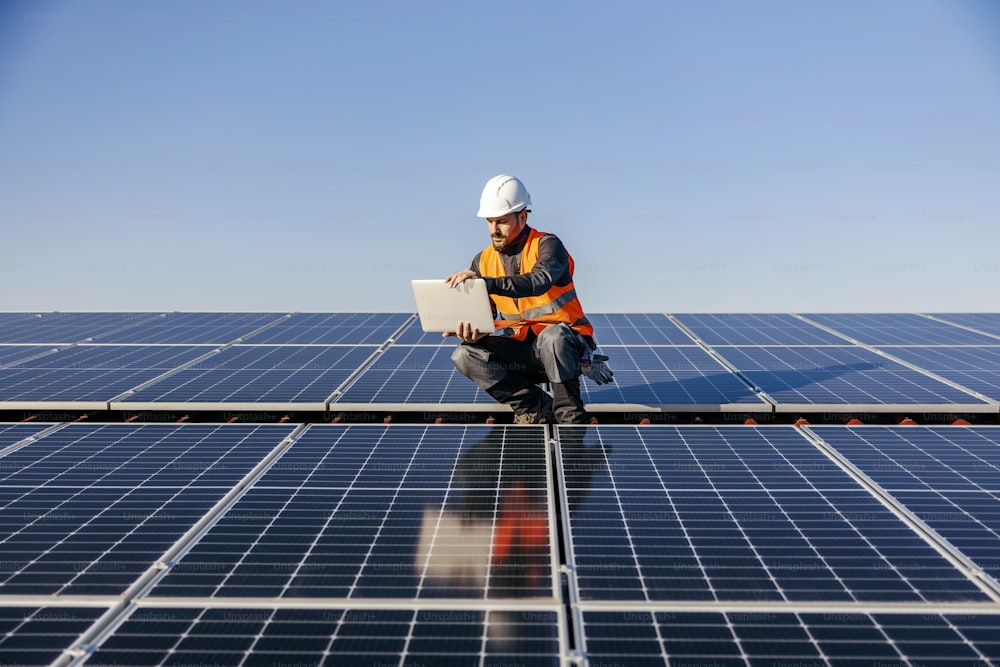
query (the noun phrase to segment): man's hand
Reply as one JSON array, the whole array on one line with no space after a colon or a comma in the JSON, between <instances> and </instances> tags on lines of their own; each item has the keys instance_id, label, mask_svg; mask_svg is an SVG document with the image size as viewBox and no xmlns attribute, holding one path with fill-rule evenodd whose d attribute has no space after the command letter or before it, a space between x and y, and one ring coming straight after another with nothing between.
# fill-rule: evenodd
<instances>
[{"instance_id":1,"label":"man's hand","mask_svg":"<svg viewBox=\"0 0 1000 667\"><path fill-rule=\"evenodd\" d=\"M466 280L478 278L481 276L470 269L466 269L450 275L444 280L450 287L453 288Z\"/></svg>"},{"instance_id":2,"label":"man's hand","mask_svg":"<svg viewBox=\"0 0 1000 667\"><path fill-rule=\"evenodd\" d=\"M474 343L487 336L488 332L484 333L472 327L471 323L465 322L459 322L455 332L445 332L442 336L447 337L454 336L467 343Z\"/></svg>"},{"instance_id":3,"label":"man's hand","mask_svg":"<svg viewBox=\"0 0 1000 667\"><path fill-rule=\"evenodd\" d=\"M606 355L594 354L588 363L585 359L581 361L581 372L597 384L600 385L613 382L613 372L606 363L609 359Z\"/></svg>"}]
</instances>

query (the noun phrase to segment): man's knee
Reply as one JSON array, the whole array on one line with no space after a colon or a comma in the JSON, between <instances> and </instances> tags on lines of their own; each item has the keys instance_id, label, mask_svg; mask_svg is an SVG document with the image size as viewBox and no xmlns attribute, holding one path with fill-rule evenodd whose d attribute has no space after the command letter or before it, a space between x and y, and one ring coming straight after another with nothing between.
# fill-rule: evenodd
<instances>
[{"instance_id":1,"label":"man's knee","mask_svg":"<svg viewBox=\"0 0 1000 667\"><path fill-rule=\"evenodd\" d=\"M472 346L461 344L456 346L451 355L451 360L459 371L467 377L475 373L476 369L481 369L484 364L483 360L477 355L472 352Z\"/></svg>"},{"instance_id":2,"label":"man's knee","mask_svg":"<svg viewBox=\"0 0 1000 667\"><path fill-rule=\"evenodd\" d=\"M547 327L540 332L535 342L535 348L536 354L550 381L562 382L579 376L580 344L576 333L569 326L557 325Z\"/></svg>"}]
</instances>

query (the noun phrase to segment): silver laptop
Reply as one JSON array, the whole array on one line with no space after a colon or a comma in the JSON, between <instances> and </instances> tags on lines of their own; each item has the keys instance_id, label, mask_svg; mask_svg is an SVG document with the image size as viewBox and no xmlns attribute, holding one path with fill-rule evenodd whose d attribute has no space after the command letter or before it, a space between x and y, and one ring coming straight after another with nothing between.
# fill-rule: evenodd
<instances>
[{"instance_id":1,"label":"silver laptop","mask_svg":"<svg viewBox=\"0 0 1000 667\"><path fill-rule=\"evenodd\" d=\"M459 322L469 322L481 332L493 332L495 328L491 305L484 279L472 279L464 281L454 288L449 287L443 279L411 280L419 318L424 332L454 332Z\"/></svg>"}]
</instances>

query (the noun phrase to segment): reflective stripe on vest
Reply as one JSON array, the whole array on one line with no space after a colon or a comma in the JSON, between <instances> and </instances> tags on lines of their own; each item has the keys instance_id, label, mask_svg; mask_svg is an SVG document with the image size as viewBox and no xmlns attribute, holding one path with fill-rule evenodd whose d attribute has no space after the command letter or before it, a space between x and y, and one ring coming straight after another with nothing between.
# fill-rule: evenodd
<instances>
[{"instance_id":1,"label":"reflective stripe on vest","mask_svg":"<svg viewBox=\"0 0 1000 667\"><path fill-rule=\"evenodd\" d=\"M542 295L516 298L491 294L490 297L496 307L497 313L495 323L497 329L512 328L515 338L522 340L526 338L529 329L537 334L547 325L564 322L583 335L593 336L593 329L578 300L572 280L574 265L572 257L568 255L570 278L570 284L561 287L554 285ZM521 252L520 275L530 273L538 258L538 244L545 233L531 229ZM479 264L480 274L485 277L504 277L506 273L499 253L490 245L481 252Z\"/></svg>"}]
</instances>

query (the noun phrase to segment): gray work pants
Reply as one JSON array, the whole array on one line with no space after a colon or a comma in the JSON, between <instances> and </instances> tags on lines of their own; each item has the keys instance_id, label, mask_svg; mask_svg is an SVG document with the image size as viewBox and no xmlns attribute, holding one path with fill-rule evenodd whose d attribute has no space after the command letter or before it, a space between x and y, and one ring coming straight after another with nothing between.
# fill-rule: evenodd
<instances>
[{"instance_id":1,"label":"gray work pants","mask_svg":"<svg viewBox=\"0 0 1000 667\"><path fill-rule=\"evenodd\" d=\"M510 405L517 414L530 413L535 414L543 411L551 400L553 415L559 423L588 423L580 393L580 358L582 342L574 331L566 325L548 325L536 337L521 341L502 336L488 336L475 343L465 343L458 345L452 355L452 359L459 371L500 402ZM550 399L536 384L549 381L554 392Z\"/></svg>"}]
</instances>

